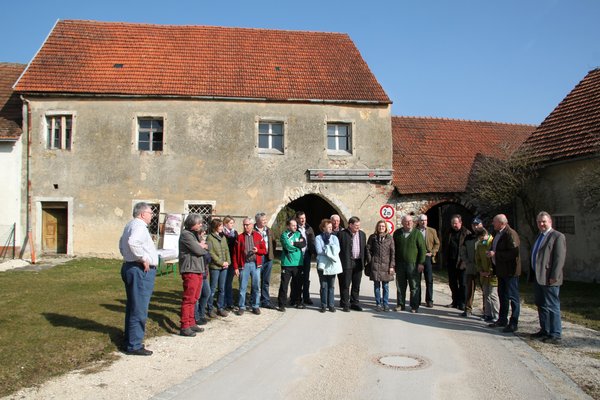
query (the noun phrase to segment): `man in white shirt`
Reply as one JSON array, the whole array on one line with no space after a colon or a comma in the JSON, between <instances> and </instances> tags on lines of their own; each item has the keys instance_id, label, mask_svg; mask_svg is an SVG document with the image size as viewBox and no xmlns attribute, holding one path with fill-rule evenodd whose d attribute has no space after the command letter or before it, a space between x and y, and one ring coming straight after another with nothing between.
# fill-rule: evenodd
<instances>
[{"instance_id":1,"label":"man in white shirt","mask_svg":"<svg viewBox=\"0 0 600 400\"><path fill-rule=\"evenodd\" d=\"M119 248L124 260L121 271L121 276L124 283L127 297L126 306L124 335L125 349L126 354L150 356L152 352L144 347L143 343L150 299L153 291L158 261L158 254L148 230L148 226L154 214L150 206L143 201L135 205L133 211L133 219L127 223L119 242Z\"/></svg>"}]
</instances>

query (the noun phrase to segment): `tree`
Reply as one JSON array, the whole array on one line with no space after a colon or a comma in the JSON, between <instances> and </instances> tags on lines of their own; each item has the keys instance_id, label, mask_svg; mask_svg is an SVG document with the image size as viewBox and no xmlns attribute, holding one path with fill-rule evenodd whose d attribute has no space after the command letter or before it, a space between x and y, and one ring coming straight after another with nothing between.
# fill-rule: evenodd
<instances>
[{"instance_id":1,"label":"tree","mask_svg":"<svg viewBox=\"0 0 600 400\"><path fill-rule=\"evenodd\" d=\"M536 229L535 222L539 199L532 197L531 185L537 177L540 166L538 161L532 154L529 148L523 146L515 149L508 145L503 145L500 149L501 157L491 157L478 154L473 164L465 198L483 215L493 216L498 210L520 202L526 220L533 233Z\"/></svg>"},{"instance_id":2,"label":"tree","mask_svg":"<svg viewBox=\"0 0 600 400\"><path fill-rule=\"evenodd\" d=\"M575 191L577 196L583 207L583 210L588 213L592 213L596 210L600 209L600 162L596 162L593 166L583 167L575 179Z\"/></svg>"}]
</instances>

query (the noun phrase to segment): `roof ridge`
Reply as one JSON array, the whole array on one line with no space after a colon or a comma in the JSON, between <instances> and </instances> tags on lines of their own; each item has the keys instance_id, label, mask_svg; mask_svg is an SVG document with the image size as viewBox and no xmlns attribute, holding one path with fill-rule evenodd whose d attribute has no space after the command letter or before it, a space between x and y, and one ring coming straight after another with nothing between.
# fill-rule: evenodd
<instances>
[{"instance_id":1,"label":"roof ridge","mask_svg":"<svg viewBox=\"0 0 600 400\"><path fill-rule=\"evenodd\" d=\"M64 19L57 22L80 23L87 23L107 25L138 26L166 27L179 27L183 28L187 27L206 28L216 28L230 30L262 31L294 33L312 33L348 36L349 38L349 33L339 32L318 31L310 30L298 30L284 29L268 28L246 27L231 26L209 25L181 24L162 24L138 22L116 21L103 21L79 19Z\"/></svg>"},{"instance_id":2,"label":"roof ridge","mask_svg":"<svg viewBox=\"0 0 600 400\"><path fill-rule=\"evenodd\" d=\"M454 118L441 117L425 116L392 116L392 118L413 119L431 120L454 121L464 122L481 123L488 123L504 125L511 125L536 127L539 125L532 124L516 123L504 122L490 121L478 120L474 120Z\"/></svg>"}]
</instances>

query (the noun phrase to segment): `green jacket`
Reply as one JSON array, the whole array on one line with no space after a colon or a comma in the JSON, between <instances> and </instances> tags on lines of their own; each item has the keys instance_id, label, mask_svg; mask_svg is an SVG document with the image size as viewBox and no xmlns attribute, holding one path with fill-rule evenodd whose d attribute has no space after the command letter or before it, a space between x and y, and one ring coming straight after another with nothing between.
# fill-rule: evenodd
<instances>
[{"instance_id":1,"label":"green jacket","mask_svg":"<svg viewBox=\"0 0 600 400\"><path fill-rule=\"evenodd\" d=\"M480 276L482 285L484 284L488 284L491 286L497 286L498 282L497 278L493 273L493 268L491 260L487 255L486 252L492 248L493 237L490 233L487 240L478 240L476 244L475 255L475 261L477 272L489 272L492 274L488 277Z\"/></svg>"},{"instance_id":2,"label":"green jacket","mask_svg":"<svg viewBox=\"0 0 600 400\"><path fill-rule=\"evenodd\" d=\"M297 267L303 264L303 257L302 250L299 248L294 246L293 243L297 241L302 237L299 231L293 233L289 230L285 230L281 235L280 240L282 246L281 261L281 267Z\"/></svg>"},{"instance_id":3,"label":"green jacket","mask_svg":"<svg viewBox=\"0 0 600 400\"><path fill-rule=\"evenodd\" d=\"M401 263L420 264L424 264L426 257L426 253L427 253L425 241L421 232L417 229L413 229L409 235L405 238L403 233L403 229L399 228L394 232L393 236L395 247L395 252L396 268Z\"/></svg>"},{"instance_id":4,"label":"green jacket","mask_svg":"<svg viewBox=\"0 0 600 400\"><path fill-rule=\"evenodd\" d=\"M231 264L231 258L227 241L227 237L214 233L210 233L207 237L206 241L208 245L210 256L211 254L211 261L209 265L209 269L223 269L223 263L226 262Z\"/></svg>"}]
</instances>

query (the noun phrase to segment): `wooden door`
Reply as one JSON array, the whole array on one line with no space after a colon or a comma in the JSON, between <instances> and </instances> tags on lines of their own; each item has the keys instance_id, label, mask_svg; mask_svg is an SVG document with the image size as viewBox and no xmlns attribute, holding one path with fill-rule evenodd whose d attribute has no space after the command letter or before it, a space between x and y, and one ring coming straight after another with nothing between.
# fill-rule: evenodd
<instances>
[{"instance_id":1,"label":"wooden door","mask_svg":"<svg viewBox=\"0 0 600 400\"><path fill-rule=\"evenodd\" d=\"M66 208L42 208L42 251L50 253L66 254L67 248L67 212Z\"/></svg>"}]
</instances>

